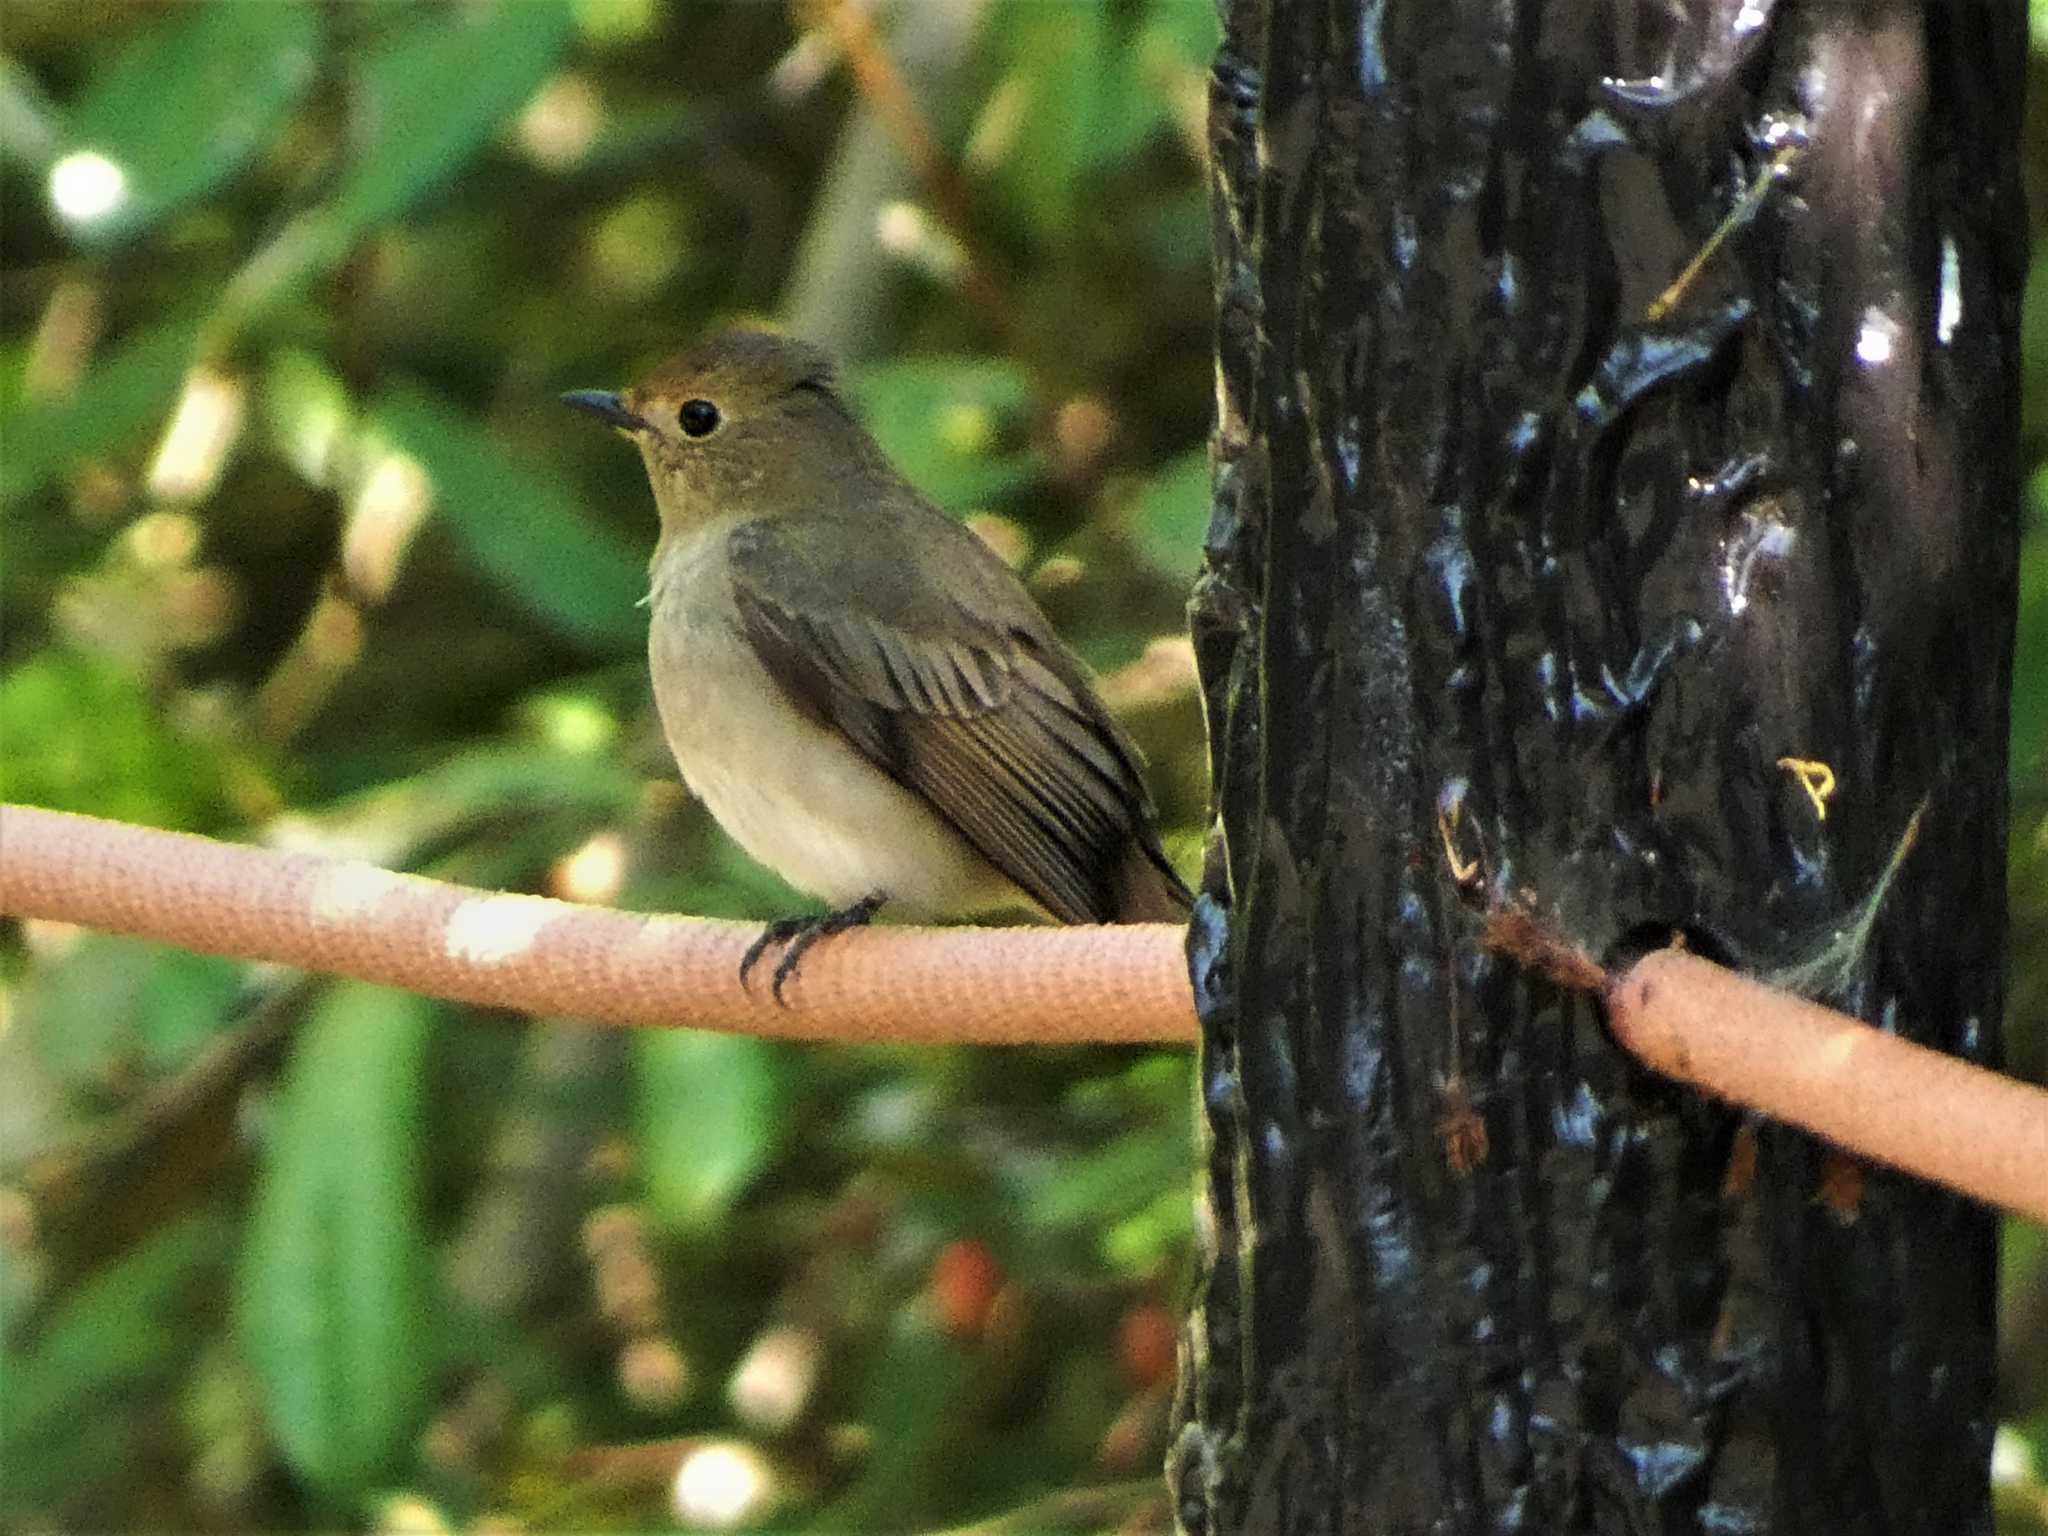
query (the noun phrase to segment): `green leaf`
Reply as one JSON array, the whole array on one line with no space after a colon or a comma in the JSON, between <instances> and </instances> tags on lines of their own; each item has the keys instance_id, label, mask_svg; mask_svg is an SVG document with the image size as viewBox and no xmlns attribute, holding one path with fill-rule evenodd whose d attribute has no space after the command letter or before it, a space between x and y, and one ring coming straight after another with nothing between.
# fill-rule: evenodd
<instances>
[{"instance_id":1,"label":"green leaf","mask_svg":"<svg viewBox=\"0 0 2048 1536\"><path fill-rule=\"evenodd\" d=\"M977 1356L943 1336L920 1308L902 1310L886 1323L888 1331L862 1389L862 1423L871 1431L871 1446L858 1478L809 1524L813 1531L836 1532L924 1528L949 1502L970 1500L989 1469L974 1396Z\"/></svg>"},{"instance_id":2,"label":"green leaf","mask_svg":"<svg viewBox=\"0 0 2048 1536\"><path fill-rule=\"evenodd\" d=\"M19 996L17 1025L43 1069L76 1090L118 1079L119 1070L141 1064L154 1073L172 1070L231 1023L243 980L239 963L105 934L88 934L61 957L32 969Z\"/></svg>"},{"instance_id":3,"label":"green leaf","mask_svg":"<svg viewBox=\"0 0 2048 1536\"><path fill-rule=\"evenodd\" d=\"M494 888L519 884L584 841L598 827L631 820L645 786L622 752L566 752L541 746L487 745L455 752L406 778L385 778L328 803L317 822L327 846L394 868L430 867L438 876Z\"/></svg>"},{"instance_id":4,"label":"green leaf","mask_svg":"<svg viewBox=\"0 0 2048 1536\"><path fill-rule=\"evenodd\" d=\"M645 562L581 513L571 492L553 476L526 464L450 405L416 388L401 386L386 393L373 408L373 421L396 446L416 459L431 480L435 513L475 566L505 594L566 638L600 653L629 654L645 646L646 621L637 606L646 590Z\"/></svg>"},{"instance_id":5,"label":"green leaf","mask_svg":"<svg viewBox=\"0 0 2048 1536\"><path fill-rule=\"evenodd\" d=\"M318 10L307 4L212 0L142 34L97 75L72 114L71 127L50 173L59 222L88 243L108 243L130 238L220 186L263 150L316 76L320 43ZM120 179L118 193L95 212L67 213L63 189L67 174L83 176L89 168ZM99 156L112 170L84 157Z\"/></svg>"},{"instance_id":6,"label":"green leaf","mask_svg":"<svg viewBox=\"0 0 2048 1536\"><path fill-rule=\"evenodd\" d=\"M2048 235L2033 242L2029 269L2022 294L2020 342L2022 434L2029 439L2048 432Z\"/></svg>"},{"instance_id":7,"label":"green leaf","mask_svg":"<svg viewBox=\"0 0 2048 1536\"><path fill-rule=\"evenodd\" d=\"M908 479L940 506L955 512L968 511L1008 494L1029 481L1037 465L1031 454L999 451L1030 403L1030 389L1023 372L1011 364L997 359L952 358L911 361L859 369L849 380L849 390L878 441Z\"/></svg>"},{"instance_id":8,"label":"green leaf","mask_svg":"<svg viewBox=\"0 0 2048 1536\"><path fill-rule=\"evenodd\" d=\"M559 64L572 37L572 10L565 0L503 0L491 6L463 5L406 22L367 55L357 81L361 114L368 127L366 144L343 176L324 212L331 236L343 249L365 230L398 217L447 183L516 115Z\"/></svg>"},{"instance_id":9,"label":"green leaf","mask_svg":"<svg viewBox=\"0 0 2048 1536\"><path fill-rule=\"evenodd\" d=\"M1216 6L1209 0L1154 0L1147 10L1137 43L1141 54L1150 57L1155 49L1169 53L1179 62L1206 77L1221 42L1221 25Z\"/></svg>"},{"instance_id":10,"label":"green leaf","mask_svg":"<svg viewBox=\"0 0 2048 1536\"><path fill-rule=\"evenodd\" d=\"M136 1418L160 1400L161 1382L206 1335L189 1314L192 1287L227 1248L229 1231L223 1210L214 1207L175 1221L80 1287L43 1326L27 1334L11 1316L0 1320L0 1336L9 1342L0 1355L0 1378L6 1382L6 1411L0 1414L0 1512L15 1520L34 1512L46 1523L51 1503L102 1482L130 1449L127 1438Z\"/></svg>"},{"instance_id":11,"label":"green leaf","mask_svg":"<svg viewBox=\"0 0 2048 1536\"><path fill-rule=\"evenodd\" d=\"M1189 581L1199 572L1211 509L1211 479L1207 449L1190 452L1160 470L1135 506L1132 527L1133 537L1142 553L1164 572Z\"/></svg>"},{"instance_id":12,"label":"green leaf","mask_svg":"<svg viewBox=\"0 0 2048 1536\"><path fill-rule=\"evenodd\" d=\"M258 405L272 449L312 485L326 487L333 482L335 451L353 426L354 404L346 386L326 360L296 348L281 348L269 358L264 367Z\"/></svg>"},{"instance_id":13,"label":"green leaf","mask_svg":"<svg viewBox=\"0 0 2048 1536\"><path fill-rule=\"evenodd\" d=\"M1134 1214L1110 1225L1103 1233L1099 1245L1104 1259L1113 1267L1133 1276L1142 1275L1161 1269L1189 1250L1194 1236L1195 1201L1190 1172L1173 1188L1162 1190Z\"/></svg>"},{"instance_id":14,"label":"green leaf","mask_svg":"<svg viewBox=\"0 0 2048 1536\"><path fill-rule=\"evenodd\" d=\"M234 1022L237 1001L242 997L243 967L235 961L173 949L157 950L136 999L133 1024L146 1060L154 1070L170 1071Z\"/></svg>"},{"instance_id":15,"label":"green leaf","mask_svg":"<svg viewBox=\"0 0 2048 1536\"><path fill-rule=\"evenodd\" d=\"M194 322L170 322L137 335L91 369L76 392L68 398L31 405L5 425L6 452L0 456L0 501L15 501L40 489L48 480L85 459L122 445L166 414L176 396L200 331Z\"/></svg>"},{"instance_id":16,"label":"green leaf","mask_svg":"<svg viewBox=\"0 0 2048 1536\"><path fill-rule=\"evenodd\" d=\"M1128 157L1168 120L1169 98L1147 81L1148 61L1175 52L1193 24L1171 5L1158 6L1138 36L1116 8L1106 4L1046 4L1041 0L1010 0L996 18L994 54L1011 66L1001 88L1022 95L1021 118L1000 165L999 182L1019 201L1040 232L1055 232L1070 219L1075 182L1083 175L1115 165Z\"/></svg>"},{"instance_id":17,"label":"green leaf","mask_svg":"<svg viewBox=\"0 0 2048 1536\"><path fill-rule=\"evenodd\" d=\"M417 20L407 12L425 7L384 7L384 14L405 17L369 51L356 76L358 119L364 128L360 147L327 201L287 223L223 288L208 338L211 348L228 351L255 317L288 302L340 262L366 233L409 212L459 174L518 113L561 61L572 32L567 0L500 0L497 5L469 4L439 8Z\"/></svg>"},{"instance_id":18,"label":"green leaf","mask_svg":"<svg viewBox=\"0 0 2048 1536\"><path fill-rule=\"evenodd\" d=\"M644 785L618 753L569 752L533 746L485 746L454 753L404 782L378 790L410 800L410 812L440 832L481 809L497 814L524 807L533 811L566 810L590 816L621 818L631 814Z\"/></svg>"},{"instance_id":19,"label":"green leaf","mask_svg":"<svg viewBox=\"0 0 2048 1536\"><path fill-rule=\"evenodd\" d=\"M0 55L0 161L40 176L57 157L65 135L63 116L35 76L12 55Z\"/></svg>"},{"instance_id":20,"label":"green leaf","mask_svg":"<svg viewBox=\"0 0 2048 1536\"><path fill-rule=\"evenodd\" d=\"M429 1401L428 1275L422 1213L423 1067L433 1017L430 1003L410 995L348 982L330 991L303 1027L278 1096L240 1261L235 1324L242 1351L259 1384L269 1424L287 1462L308 1484L333 1498L355 1500L402 1470Z\"/></svg>"},{"instance_id":21,"label":"green leaf","mask_svg":"<svg viewBox=\"0 0 2048 1536\"><path fill-rule=\"evenodd\" d=\"M661 1220L676 1228L699 1229L721 1219L773 1154L780 1134L789 1088L787 1054L774 1043L742 1036L680 1030L644 1033L637 1042L635 1118L648 1201Z\"/></svg>"},{"instance_id":22,"label":"green leaf","mask_svg":"<svg viewBox=\"0 0 2048 1536\"><path fill-rule=\"evenodd\" d=\"M1169 1131L1131 1131L1111 1139L1095 1152L1063 1158L1041 1186L1025 1195L1023 1210L1026 1223L1039 1228L1096 1227L1109 1218L1120 1218L1139 1211L1161 1194L1172 1190L1184 1198L1193 1167L1193 1153L1183 1126Z\"/></svg>"},{"instance_id":23,"label":"green leaf","mask_svg":"<svg viewBox=\"0 0 2048 1536\"><path fill-rule=\"evenodd\" d=\"M2048 525L2037 526L2023 541L2020 553L2018 619L2015 645L2009 750L2009 776L2014 783L2030 781L2048 770L2043 754L2048 752ZM2030 492L2037 506L2048 510L2048 466L2034 475Z\"/></svg>"},{"instance_id":24,"label":"green leaf","mask_svg":"<svg viewBox=\"0 0 2048 1536\"><path fill-rule=\"evenodd\" d=\"M8 745L0 760L0 799L178 829L197 829L217 825L227 809L226 782L233 766L167 726L143 684L105 659L52 648L33 655L0 678L0 736Z\"/></svg>"}]
</instances>

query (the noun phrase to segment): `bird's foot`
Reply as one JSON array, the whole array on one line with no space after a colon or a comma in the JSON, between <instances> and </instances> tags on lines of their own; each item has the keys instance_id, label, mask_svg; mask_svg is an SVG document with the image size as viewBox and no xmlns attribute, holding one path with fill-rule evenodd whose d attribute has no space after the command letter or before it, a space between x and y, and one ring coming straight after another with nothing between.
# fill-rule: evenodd
<instances>
[{"instance_id":1,"label":"bird's foot","mask_svg":"<svg viewBox=\"0 0 2048 1536\"><path fill-rule=\"evenodd\" d=\"M868 924L887 899L886 893L875 892L844 908L818 916L780 919L765 925L760 936L749 946L738 969L742 988L750 991L750 973L769 948L781 944L787 947L774 972L771 990L777 1005L788 1007L783 988L795 975L804 955L822 938Z\"/></svg>"}]
</instances>

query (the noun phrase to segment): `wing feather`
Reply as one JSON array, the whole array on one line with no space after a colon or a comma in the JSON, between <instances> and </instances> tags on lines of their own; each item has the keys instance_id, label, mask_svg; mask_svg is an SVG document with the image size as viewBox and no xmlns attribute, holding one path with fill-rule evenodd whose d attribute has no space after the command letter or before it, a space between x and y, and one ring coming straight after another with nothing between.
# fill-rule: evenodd
<instances>
[{"instance_id":1,"label":"wing feather","mask_svg":"<svg viewBox=\"0 0 2048 1536\"><path fill-rule=\"evenodd\" d=\"M799 706L838 731L864 756L919 795L997 868L1062 922L1110 921L1118 914L1121 881L1134 844L1163 872L1136 752L1090 694L1079 664L1039 622L993 623L927 589L903 592L900 578L880 572L864 590L857 570L837 569L834 587L823 587L780 541L775 524L754 522L735 530L728 547L733 593L744 631L767 670Z\"/></svg>"}]
</instances>

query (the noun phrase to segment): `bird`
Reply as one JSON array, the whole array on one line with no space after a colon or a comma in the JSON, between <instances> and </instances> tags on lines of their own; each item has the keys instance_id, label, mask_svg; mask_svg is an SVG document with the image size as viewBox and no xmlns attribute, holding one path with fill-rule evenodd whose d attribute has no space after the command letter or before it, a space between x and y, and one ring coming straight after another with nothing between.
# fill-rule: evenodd
<instances>
[{"instance_id":1,"label":"bird","mask_svg":"<svg viewBox=\"0 0 2048 1536\"><path fill-rule=\"evenodd\" d=\"M761 330L734 330L706 337L624 391L575 390L562 401L617 428L639 448L661 524L650 567L649 665L658 716L684 782L748 855L831 910L769 922L740 964L742 987L770 946L784 946L771 989L780 1005L805 953L821 939L868 922L887 904L944 919L1021 908L1065 924L1179 920L1192 899L1163 852L1139 751L1103 703L1087 667L1061 639L1013 570L974 532L930 503L894 466L845 398L831 354L802 340Z\"/></svg>"}]
</instances>

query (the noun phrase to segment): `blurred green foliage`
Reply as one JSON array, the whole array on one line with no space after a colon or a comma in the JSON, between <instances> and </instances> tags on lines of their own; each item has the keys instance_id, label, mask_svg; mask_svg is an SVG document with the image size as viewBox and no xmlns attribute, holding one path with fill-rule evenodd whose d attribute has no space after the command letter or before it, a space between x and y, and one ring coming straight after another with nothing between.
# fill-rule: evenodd
<instances>
[{"instance_id":1,"label":"blurred green foliage","mask_svg":"<svg viewBox=\"0 0 2048 1536\"><path fill-rule=\"evenodd\" d=\"M614 384L722 320L777 315L845 353L856 399L904 470L1020 566L1146 745L1178 855L1195 855L1206 771L1180 613L1205 528L1210 307L1200 129L1216 21L1208 0L897 0L879 29L957 183L927 187L859 102L836 50L776 5L685 0L473 0L369 6L246 0L10 0L0 71L5 287L0 293L0 793L44 805L349 853L464 880L647 908L749 916L790 910L792 895L733 851L681 793L649 710L638 607L653 514L634 456L554 403L562 388ZM6 1327L0 1518L118 1528L584 1529L772 1522L780 1530L926 1529L1029 1504L1033 1528L1155 1526L1175 1309L1192 1246L1190 1063L1178 1053L811 1050L710 1036L607 1037L30 925L9 934L0 1053L0 1320ZM2029 512L2014 743L2015 1064L2042 1071L2048 976L2048 271L2037 266L2027 312ZM2048 1245L2019 1230L2008 1254L2003 1508L2013 1530L2048 1529ZM2028 146L2035 208L2048 206L2048 133ZM2036 5L2036 129L2048 49Z\"/></svg>"},{"instance_id":2,"label":"blurred green foliage","mask_svg":"<svg viewBox=\"0 0 2048 1536\"><path fill-rule=\"evenodd\" d=\"M1208 288L1199 123L1215 22L1207 0L1144 0L1099 11L1020 0L904 0L879 27L962 190L938 196L862 108L836 51L772 4L663 0L514 0L370 6L26 0L9 6L0 113L6 191L0 597L0 793L145 823L357 853L391 866L650 909L760 916L791 910L793 895L730 848L675 782L647 697L642 596L654 515L635 457L555 402L564 388L616 384L719 322L780 315L842 351L855 399L904 471L1013 559L1092 660L1147 749L1179 852L1191 855L1204 802L1201 726L1179 620L1205 514ZM607 1038L32 925L9 936L0 1075L0 1166L7 1170L0 1518L129 1527L777 1525L827 1530L941 1527L1091 1483L1125 1513L1152 1506L1192 1220L1190 1065L1181 1053L814 1050L696 1033Z\"/></svg>"}]
</instances>

